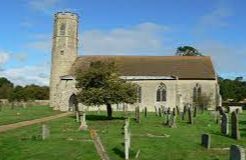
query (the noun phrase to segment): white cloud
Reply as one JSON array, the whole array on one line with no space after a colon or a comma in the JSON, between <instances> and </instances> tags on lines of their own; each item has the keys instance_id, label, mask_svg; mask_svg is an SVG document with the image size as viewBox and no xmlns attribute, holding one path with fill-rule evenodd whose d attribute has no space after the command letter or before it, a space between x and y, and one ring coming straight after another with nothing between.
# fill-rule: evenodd
<instances>
[{"instance_id":1,"label":"white cloud","mask_svg":"<svg viewBox=\"0 0 246 160\"><path fill-rule=\"evenodd\" d=\"M242 76L246 77L246 66L245 62L246 56L246 48L241 46L231 46L215 41L208 41L200 43L199 47L201 52L211 56L215 65L215 67L219 73L219 75L229 77L230 74L232 78L234 76Z\"/></svg>"},{"instance_id":2,"label":"white cloud","mask_svg":"<svg viewBox=\"0 0 246 160\"><path fill-rule=\"evenodd\" d=\"M25 66L17 68L6 69L2 71L0 71L1 76L3 76L7 78L15 84L18 85L36 84L41 85L49 85L49 74L50 70L49 69L49 65L45 64L44 65L30 66Z\"/></svg>"},{"instance_id":3,"label":"white cloud","mask_svg":"<svg viewBox=\"0 0 246 160\"><path fill-rule=\"evenodd\" d=\"M38 51L46 53L50 53L51 51L52 42L51 37L49 34L36 34L38 35L33 35L33 40L25 45L25 47L32 49L38 50Z\"/></svg>"},{"instance_id":4,"label":"white cloud","mask_svg":"<svg viewBox=\"0 0 246 160\"><path fill-rule=\"evenodd\" d=\"M164 36L168 29L166 26L159 25L154 23L143 23L138 25L127 28L118 28L107 31L101 30L95 29L97 30L92 30L86 31L81 34L81 52L84 54L108 54L106 55L113 54L115 55L120 54L154 54L158 53L159 54L163 52L165 48L164 47Z\"/></svg>"},{"instance_id":5,"label":"white cloud","mask_svg":"<svg viewBox=\"0 0 246 160\"><path fill-rule=\"evenodd\" d=\"M10 53L4 52L5 51L0 51L0 66L4 64L8 61L10 57Z\"/></svg>"},{"instance_id":6,"label":"white cloud","mask_svg":"<svg viewBox=\"0 0 246 160\"><path fill-rule=\"evenodd\" d=\"M50 9L52 9L57 6L57 4L62 0L29 0L28 3L28 4L32 9L40 11L46 11Z\"/></svg>"}]
</instances>

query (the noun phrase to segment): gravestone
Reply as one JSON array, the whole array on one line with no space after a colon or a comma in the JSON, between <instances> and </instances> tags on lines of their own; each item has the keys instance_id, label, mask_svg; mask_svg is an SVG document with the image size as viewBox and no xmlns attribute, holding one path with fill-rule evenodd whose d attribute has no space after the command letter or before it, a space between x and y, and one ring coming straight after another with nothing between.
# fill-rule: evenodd
<instances>
[{"instance_id":1,"label":"gravestone","mask_svg":"<svg viewBox=\"0 0 246 160\"><path fill-rule=\"evenodd\" d=\"M3 105L2 101L0 101L0 113L2 111Z\"/></svg>"},{"instance_id":2,"label":"gravestone","mask_svg":"<svg viewBox=\"0 0 246 160\"><path fill-rule=\"evenodd\" d=\"M125 160L129 160L129 152L131 144L130 145L131 141L131 138L129 130L129 119L127 119L125 120L124 133L124 142L125 156Z\"/></svg>"},{"instance_id":3,"label":"gravestone","mask_svg":"<svg viewBox=\"0 0 246 160\"><path fill-rule=\"evenodd\" d=\"M207 149L211 148L210 147L211 142L211 138L209 134L202 134L201 137L201 145Z\"/></svg>"},{"instance_id":4,"label":"gravestone","mask_svg":"<svg viewBox=\"0 0 246 160\"><path fill-rule=\"evenodd\" d=\"M240 133L239 129L238 116L236 112L234 112L236 111L232 112L231 117L231 137L237 140L241 139L240 138Z\"/></svg>"},{"instance_id":5,"label":"gravestone","mask_svg":"<svg viewBox=\"0 0 246 160\"><path fill-rule=\"evenodd\" d=\"M192 112L192 108L190 106L188 109L188 122L189 124L193 124L193 119Z\"/></svg>"},{"instance_id":6,"label":"gravestone","mask_svg":"<svg viewBox=\"0 0 246 160\"><path fill-rule=\"evenodd\" d=\"M178 106L176 106L177 114L178 115L180 115L180 111Z\"/></svg>"},{"instance_id":7,"label":"gravestone","mask_svg":"<svg viewBox=\"0 0 246 160\"><path fill-rule=\"evenodd\" d=\"M158 109L158 113L159 117L162 117L162 111L160 107Z\"/></svg>"},{"instance_id":8,"label":"gravestone","mask_svg":"<svg viewBox=\"0 0 246 160\"><path fill-rule=\"evenodd\" d=\"M194 108L193 117L196 117L197 115L197 106L195 104Z\"/></svg>"},{"instance_id":9,"label":"gravestone","mask_svg":"<svg viewBox=\"0 0 246 160\"><path fill-rule=\"evenodd\" d=\"M238 114L240 113L240 112L239 108L238 108L234 111Z\"/></svg>"},{"instance_id":10,"label":"gravestone","mask_svg":"<svg viewBox=\"0 0 246 160\"><path fill-rule=\"evenodd\" d=\"M230 150L230 160L245 160L246 159L245 156L245 151L243 147L236 145L231 145Z\"/></svg>"},{"instance_id":11,"label":"gravestone","mask_svg":"<svg viewBox=\"0 0 246 160\"><path fill-rule=\"evenodd\" d=\"M158 110L157 106L154 106L155 110L155 113L157 117L158 115Z\"/></svg>"},{"instance_id":12,"label":"gravestone","mask_svg":"<svg viewBox=\"0 0 246 160\"><path fill-rule=\"evenodd\" d=\"M76 121L76 122L80 122L80 116L79 111L75 111Z\"/></svg>"},{"instance_id":13,"label":"gravestone","mask_svg":"<svg viewBox=\"0 0 246 160\"><path fill-rule=\"evenodd\" d=\"M187 106L185 105L183 109L182 120L185 120L185 116L187 111Z\"/></svg>"},{"instance_id":14,"label":"gravestone","mask_svg":"<svg viewBox=\"0 0 246 160\"><path fill-rule=\"evenodd\" d=\"M173 108L173 109L171 117L171 123L170 127L172 128L176 128L176 108Z\"/></svg>"},{"instance_id":15,"label":"gravestone","mask_svg":"<svg viewBox=\"0 0 246 160\"><path fill-rule=\"evenodd\" d=\"M135 106L135 119L137 123L140 123L140 109L138 105L136 108Z\"/></svg>"},{"instance_id":16,"label":"gravestone","mask_svg":"<svg viewBox=\"0 0 246 160\"><path fill-rule=\"evenodd\" d=\"M80 124L79 130L87 130L88 127L86 123L86 114L84 111L81 117L80 115L81 126Z\"/></svg>"},{"instance_id":17,"label":"gravestone","mask_svg":"<svg viewBox=\"0 0 246 160\"><path fill-rule=\"evenodd\" d=\"M147 111L147 107L144 108L144 114L146 118L148 113Z\"/></svg>"},{"instance_id":18,"label":"gravestone","mask_svg":"<svg viewBox=\"0 0 246 160\"><path fill-rule=\"evenodd\" d=\"M166 123L165 124L169 126L171 126L171 111L169 107L167 110L166 119Z\"/></svg>"},{"instance_id":19,"label":"gravestone","mask_svg":"<svg viewBox=\"0 0 246 160\"><path fill-rule=\"evenodd\" d=\"M222 116L221 129L221 133L225 135L228 135L229 133L229 129L228 116L226 115L227 114L223 112Z\"/></svg>"},{"instance_id":20,"label":"gravestone","mask_svg":"<svg viewBox=\"0 0 246 160\"><path fill-rule=\"evenodd\" d=\"M48 138L50 134L50 132L48 126L45 124L43 124L42 127L42 140L44 140Z\"/></svg>"}]
</instances>

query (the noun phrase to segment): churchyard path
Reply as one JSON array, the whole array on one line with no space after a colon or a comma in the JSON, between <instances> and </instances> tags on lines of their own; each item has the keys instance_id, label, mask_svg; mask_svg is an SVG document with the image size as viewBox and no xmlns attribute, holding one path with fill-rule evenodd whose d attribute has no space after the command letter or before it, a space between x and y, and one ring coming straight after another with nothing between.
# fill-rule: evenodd
<instances>
[{"instance_id":1,"label":"churchyard path","mask_svg":"<svg viewBox=\"0 0 246 160\"><path fill-rule=\"evenodd\" d=\"M1 125L0 128L0 133L3 132L19 128L26 126L32 125L35 124L44 122L52 120L63 117L67 116L72 114L72 112L65 112L67 113L56 114L58 115L50 116L46 117L32 120L24 121L16 123L5 125Z\"/></svg>"}]
</instances>

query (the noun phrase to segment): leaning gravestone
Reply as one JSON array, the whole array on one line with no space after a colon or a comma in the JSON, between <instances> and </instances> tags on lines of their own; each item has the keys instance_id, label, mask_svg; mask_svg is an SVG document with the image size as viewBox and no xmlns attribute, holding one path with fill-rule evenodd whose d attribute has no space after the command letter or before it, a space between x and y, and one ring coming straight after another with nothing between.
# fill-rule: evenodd
<instances>
[{"instance_id":1,"label":"leaning gravestone","mask_svg":"<svg viewBox=\"0 0 246 160\"><path fill-rule=\"evenodd\" d=\"M241 139L240 138L240 133L239 129L238 116L236 112L234 110L231 115L231 137L237 140Z\"/></svg>"},{"instance_id":2,"label":"leaning gravestone","mask_svg":"<svg viewBox=\"0 0 246 160\"><path fill-rule=\"evenodd\" d=\"M228 135L229 133L229 129L228 116L227 117L226 113L223 112L222 115L221 129L221 133L225 135Z\"/></svg>"},{"instance_id":3,"label":"leaning gravestone","mask_svg":"<svg viewBox=\"0 0 246 160\"><path fill-rule=\"evenodd\" d=\"M192 108L190 106L188 109L188 123L193 124L193 119L192 112Z\"/></svg>"},{"instance_id":4,"label":"leaning gravestone","mask_svg":"<svg viewBox=\"0 0 246 160\"><path fill-rule=\"evenodd\" d=\"M245 152L244 148L240 147L242 146L235 145L231 145L230 150L230 160L246 160L245 156Z\"/></svg>"},{"instance_id":5,"label":"leaning gravestone","mask_svg":"<svg viewBox=\"0 0 246 160\"><path fill-rule=\"evenodd\" d=\"M48 126L45 124L43 124L42 127L42 140L44 140L48 138L50 134L50 132Z\"/></svg>"},{"instance_id":6,"label":"leaning gravestone","mask_svg":"<svg viewBox=\"0 0 246 160\"><path fill-rule=\"evenodd\" d=\"M201 137L201 145L207 149L211 148L210 147L211 142L211 138L209 134L202 134Z\"/></svg>"}]
</instances>

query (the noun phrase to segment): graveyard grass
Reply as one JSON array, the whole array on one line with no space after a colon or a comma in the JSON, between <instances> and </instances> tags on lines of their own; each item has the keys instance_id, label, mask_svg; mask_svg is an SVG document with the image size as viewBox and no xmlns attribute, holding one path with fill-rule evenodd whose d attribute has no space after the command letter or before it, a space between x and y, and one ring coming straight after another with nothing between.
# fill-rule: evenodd
<instances>
[{"instance_id":1,"label":"graveyard grass","mask_svg":"<svg viewBox=\"0 0 246 160\"><path fill-rule=\"evenodd\" d=\"M21 128L3 133L0 133L0 160L63 160L71 160L75 159L92 160L100 160L96 152L93 141L91 141L90 136L88 132L82 132L78 130L79 124L75 122L74 117L69 117L65 117L58 119L50 121L46 123L50 131L50 135L47 139L43 140L41 135L42 125L40 124L30 126Z\"/></svg>"},{"instance_id":2,"label":"graveyard grass","mask_svg":"<svg viewBox=\"0 0 246 160\"><path fill-rule=\"evenodd\" d=\"M170 160L227 160L229 157L229 150L204 149L201 145L201 133L207 133L211 134L211 148L229 148L231 144L238 144L246 148L246 111L239 116L240 124L241 140L237 141L229 137L222 136L220 132L220 127L215 122L214 117L207 112L198 115L194 120L194 125L188 124L177 116L177 128L170 128L162 125L164 118L156 116L154 113L148 113L147 119L141 112L141 124L136 123L134 119L134 111L128 114L131 117L130 122L131 142L130 159L135 159L135 155L140 148L141 152L138 158L142 160L157 160L161 159ZM99 159L95 148L88 131L79 131L78 129L80 124L75 122L75 116L69 116L50 121L46 123L50 129L50 137L45 140L41 140L41 124L34 125L10 131L4 133L0 133L0 160L17 159L32 159L38 160L45 159L56 160L70 159L95 160ZM106 120L106 111L99 114L95 112L89 112L87 115L87 123L90 128L96 129L98 134L101 138L103 143L110 158L114 160L124 160L124 148L123 144L124 138L123 132L124 116L123 112L114 112L114 120ZM171 137L149 137L148 135L160 136L169 135Z\"/></svg>"},{"instance_id":3,"label":"graveyard grass","mask_svg":"<svg viewBox=\"0 0 246 160\"><path fill-rule=\"evenodd\" d=\"M231 144L238 144L246 148L246 112L245 112L239 116L240 124L241 140L237 141L229 137L226 137L221 134L219 125L215 123L215 117L207 112L198 115L194 120L193 125L187 123L187 121L181 121L177 115L177 128L170 128L163 125L164 118L156 116L154 113L149 113L147 119L142 112L141 117L141 123L139 124L134 121L134 113L131 113L130 129L131 135L131 143L130 158L134 159L137 152L140 149L139 159L144 160L157 160L161 159L170 160L225 160L229 159L229 150L219 150L214 148L229 148ZM124 121L121 117L122 113L115 113L114 116L119 117L111 121L104 120L102 116L94 114L88 115L86 119L89 119L89 126L97 130L110 157L115 160L120 160L124 159L123 130ZM211 136L211 149L207 150L201 146L201 133L209 133ZM167 138L159 137L156 136L164 136L166 135L171 135ZM147 135L153 135L157 137L150 137Z\"/></svg>"},{"instance_id":4,"label":"graveyard grass","mask_svg":"<svg viewBox=\"0 0 246 160\"><path fill-rule=\"evenodd\" d=\"M53 108L46 106L29 106L25 108L20 107L16 107L13 109L12 110L10 106L4 106L0 112L0 125L15 123L22 121L30 120L44 117L54 115L62 112L59 111L53 111Z\"/></svg>"}]
</instances>

